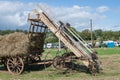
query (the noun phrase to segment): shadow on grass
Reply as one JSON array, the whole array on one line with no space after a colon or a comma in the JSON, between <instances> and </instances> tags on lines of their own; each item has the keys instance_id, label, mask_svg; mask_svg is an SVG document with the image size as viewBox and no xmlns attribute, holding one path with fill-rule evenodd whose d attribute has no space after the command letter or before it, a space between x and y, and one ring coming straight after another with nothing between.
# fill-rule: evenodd
<instances>
[{"instance_id":1,"label":"shadow on grass","mask_svg":"<svg viewBox=\"0 0 120 80\"><path fill-rule=\"evenodd\" d=\"M25 64L23 74L26 74L31 72L32 71L40 71L45 69L51 66L51 64L49 64L43 65L45 64L39 65L35 65L29 66ZM6 72L9 73L7 69L4 65L0 65L0 72L3 73L5 72L6 74Z\"/></svg>"},{"instance_id":2,"label":"shadow on grass","mask_svg":"<svg viewBox=\"0 0 120 80\"><path fill-rule=\"evenodd\" d=\"M73 77L74 75L74 74L78 73L76 74L80 73L84 73L89 74L91 73L89 72L87 67L83 65L78 64L70 62L66 62L65 67L65 69L57 71L54 73L53 74L57 76L63 76L68 77L72 75Z\"/></svg>"},{"instance_id":3,"label":"shadow on grass","mask_svg":"<svg viewBox=\"0 0 120 80\"><path fill-rule=\"evenodd\" d=\"M27 73L28 73L36 71L40 71L44 70L52 65L50 64L43 64L39 65L35 64L37 65L25 65L24 70L25 75Z\"/></svg>"},{"instance_id":4,"label":"shadow on grass","mask_svg":"<svg viewBox=\"0 0 120 80\"><path fill-rule=\"evenodd\" d=\"M5 65L0 65L0 73L10 73L8 72L6 67L3 66Z\"/></svg>"},{"instance_id":5,"label":"shadow on grass","mask_svg":"<svg viewBox=\"0 0 120 80\"><path fill-rule=\"evenodd\" d=\"M71 74L72 73L81 72L89 74L88 69L87 67L83 65L77 64L70 62L66 62L65 67L65 69L60 71L61 72L57 71L57 68L55 72L57 72L57 74L64 74L62 75L67 74L69 75L69 72ZM44 64L36 65L38 64L34 65L28 65L26 63L24 69L23 74L25 74L36 71L41 71L46 69L47 68L51 67L52 64ZM0 68L0 72L7 72L7 68L4 67L4 65L1 65Z\"/></svg>"},{"instance_id":6,"label":"shadow on grass","mask_svg":"<svg viewBox=\"0 0 120 80\"><path fill-rule=\"evenodd\" d=\"M84 65L76 64L71 62L67 62L69 63L65 63L67 64L65 65L68 71L69 70L75 70L73 71L81 72L88 73L88 68Z\"/></svg>"}]
</instances>

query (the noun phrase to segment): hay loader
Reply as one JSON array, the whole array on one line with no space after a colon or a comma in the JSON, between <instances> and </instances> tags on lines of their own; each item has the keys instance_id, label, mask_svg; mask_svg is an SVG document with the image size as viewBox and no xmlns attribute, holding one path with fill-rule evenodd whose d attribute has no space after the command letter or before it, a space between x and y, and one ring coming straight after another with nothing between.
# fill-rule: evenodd
<instances>
[{"instance_id":1,"label":"hay loader","mask_svg":"<svg viewBox=\"0 0 120 80\"><path fill-rule=\"evenodd\" d=\"M67 48L71 50L71 52L65 53L65 54L61 56L57 56L54 58L52 63L55 68L60 69L65 67L65 63L68 62L72 61L71 60L70 57L71 54L74 55L74 59L77 59L81 61L89 70L94 76L96 72L99 72L100 68L100 63L97 56L96 51L95 51L91 48L86 45L87 43L82 39L83 38L79 36L77 32L76 32L71 28L69 23L64 24L62 21L59 21L59 24L55 23L48 15L43 9L41 9L42 11L40 14L37 10L36 17L32 18L33 16L32 17L29 13L28 20L31 22L41 23L47 27L44 28L47 28L61 40L59 41L62 41L65 45ZM69 56L65 56L65 55L69 55Z\"/></svg>"}]
</instances>

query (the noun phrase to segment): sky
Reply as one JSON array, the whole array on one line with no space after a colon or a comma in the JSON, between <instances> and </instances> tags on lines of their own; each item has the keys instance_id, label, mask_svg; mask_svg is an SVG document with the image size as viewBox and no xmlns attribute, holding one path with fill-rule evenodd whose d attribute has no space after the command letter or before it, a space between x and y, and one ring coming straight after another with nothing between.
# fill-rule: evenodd
<instances>
[{"instance_id":1,"label":"sky","mask_svg":"<svg viewBox=\"0 0 120 80\"><path fill-rule=\"evenodd\" d=\"M0 30L13 29L20 29L27 30L29 26L29 22L27 20L28 13L32 13L34 9L37 9L39 12L40 10L37 6L38 3L49 15L56 23L60 20L64 22L65 23L69 23L79 31L85 30L86 29L90 29L90 19L92 19L93 23L93 30L101 29L104 30L120 31L120 0L0 0Z\"/></svg>"}]
</instances>

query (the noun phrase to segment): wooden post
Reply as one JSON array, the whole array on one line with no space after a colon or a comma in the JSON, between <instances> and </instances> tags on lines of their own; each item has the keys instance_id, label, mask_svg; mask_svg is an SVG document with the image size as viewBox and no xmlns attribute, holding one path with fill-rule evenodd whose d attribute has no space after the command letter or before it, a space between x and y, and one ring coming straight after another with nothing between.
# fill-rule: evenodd
<instances>
[{"instance_id":1,"label":"wooden post","mask_svg":"<svg viewBox=\"0 0 120 80\"><path fill-rule=\"evenodd\" d=\"M91 41L93 47L93 40L92 29L92 19L90 19L90 23L91 33Z\"/></svg>"}]
</instances>

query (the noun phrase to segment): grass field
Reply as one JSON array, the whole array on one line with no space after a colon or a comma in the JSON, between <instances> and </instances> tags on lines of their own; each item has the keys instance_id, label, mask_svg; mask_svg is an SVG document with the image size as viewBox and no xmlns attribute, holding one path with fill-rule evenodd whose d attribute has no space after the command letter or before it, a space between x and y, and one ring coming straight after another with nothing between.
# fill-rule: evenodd
<instances>
[{"instance_id":1,"label":"grass field","mask_svg":"<svg viewBox=\"0 0 120 80\"><path fill-rule=\"evenodd\" d=\"M94 48L96 49L93 49L97 51L99 55L107 55L116 54L120 54L120 47L117 47L113 48Z\"/></svg>"},{"instance_id":2,"label":"grass field","mask_svg":"<svg viewBox=\"0 0 120 80\"><path fill-rule=\"evenodd\" d=\"M103 71L95 76L94 77L92 76L88 73L87 73L83 70L82 69L78 70L70 70L65 72L65 71L56 70L52 65L44 69L45 68L41 65L33 66L31 66L31 69L29 73L26 69L23 73L24 74L18 75L20 76L15 76L10 74L6 71L4 71L4 68L3 70L4 72L0 71L0 80L120 80L120 48L95 48L96 52L97 50L99 55L101 62L102 60L102 65ZM52 49L46 49L45 53L43 55L43 59L47 56L45 55L49 56L46 58L51 58L56 55L57 51L56 49L50 50ZM50 54L47 54L48 53Z\"/></svg>"}]
</instances>

